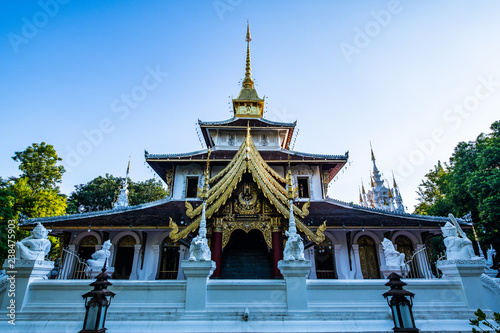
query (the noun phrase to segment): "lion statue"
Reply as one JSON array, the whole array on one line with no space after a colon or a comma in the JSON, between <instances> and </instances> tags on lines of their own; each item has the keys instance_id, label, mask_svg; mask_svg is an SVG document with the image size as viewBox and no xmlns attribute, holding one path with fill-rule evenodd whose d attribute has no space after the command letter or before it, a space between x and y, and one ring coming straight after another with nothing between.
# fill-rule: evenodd
<instances>
[{"instance_id":1,"label":"lion statue","mask_svg":"<svg viewBox=\"0 0 500 333\"><path fill-rule=\"evenodd\" d=\"M296 234L288 234L288 232L286 232L287 236L289 236L289 237L286 243L284 253L284 260L287 261L294 260L298 260L302 261L305 260L304 253L304 246L301 238L300 235Z\"/></svg>"},{"instance_id":2,"label":"lion statue","mask_svg":"<svg viewBox=\"0 0 500 333\"><path fill-rule=\"evenodd\" d=\"M189 261L207 261L211 260L211 253L207 243L207 239L198 235L191 241Z\"/></svg>"}]
</instances>

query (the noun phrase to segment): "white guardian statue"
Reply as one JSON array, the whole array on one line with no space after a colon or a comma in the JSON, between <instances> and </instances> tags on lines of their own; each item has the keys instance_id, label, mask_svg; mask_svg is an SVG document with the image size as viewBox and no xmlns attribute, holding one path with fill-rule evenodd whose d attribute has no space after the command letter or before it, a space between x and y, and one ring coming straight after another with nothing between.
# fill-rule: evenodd
<instances>
[{"instance_id":1,"label":"white guardian statue","mask_svg":"<svg viewBox=\"0 0 500 333\"><path fill-rule=\"evenodd\" d=\"M110 255L110 249L112 245L110 241L111 240L107 240L103 245L102 249L99 250L92 254L92 259L88 259L87 262L88 265L91 270L101 270L103 267L106 259L108 259Z\"/></svg>"},{"instance_id":2,"label":"white guardian statue","mask_svg":"<svg viewBox=\"0 0 500 333\"><path fill-rule=\"evenodd\" d=\"M51 244L48 238L48 234L51 230L47 230L41 223L38 223L36 227L32 230L30 236L16 243L16 258L20 259L37 260L44 260L45 257L49 252L51 248Z\"/></svg>"},{"instance_id":3,"label":"white guardian statue","mask_svg":"<svg viewBox=\"0 0 500 333\"><path fill-rule=\"evenodd\" d=\"M401 267L405 265L404 261L405 259L405 254L401 253L396 250L395 249L393 244L389 239L385 238L382 242L386 264L386 266L391 267Z\"/></svg>"},{"instance_id":4,"label":"white guardian statue","mask_svg":"<svg viewBox=\"0 0 500 333\"><path fill-rule=\"evenodd\" d=\"M448 222L441 228L444 239L444 243L446 247L446 256L447 260L467 260L476 258L472 245L472 241L468 239L466 235L460 227L457 221L453 215L449 213L449 217L453 223Z\"/></svg>"},{"instance_id":5,"label":"white guardian statue","mask_svg":"<svg viewBox=\"0 0 500 333\"><path fill-rule=\"evenodd\" d=\"M487 250L486 267L489 269L491 269L494 263L493 260L496 255L496 250L490 244L490 248Z\"/></svg>"}]
</instances>

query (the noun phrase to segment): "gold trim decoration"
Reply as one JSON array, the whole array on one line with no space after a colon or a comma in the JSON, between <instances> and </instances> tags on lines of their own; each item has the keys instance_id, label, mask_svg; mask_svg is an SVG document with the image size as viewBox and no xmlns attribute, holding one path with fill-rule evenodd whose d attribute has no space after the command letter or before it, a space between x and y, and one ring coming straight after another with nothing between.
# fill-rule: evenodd
<instances>
[{"instance_id":1,"label":"gold trim decoration","mask_svg":"<svg viewBox=\"0 0 500 333\"><path fill-rule=\"evenodd\" d=\"M94 246L98 244L98 241L96 237L92 235L91 235L84 237L81 241L79 246L82 247L96 247Z\"/></svg>"},{"instance_id":2,"label":"gold trim decoration","mask_svg":"<svg viewBox=\"0 0 500 333\"><path fill-rule=\"evenodd\" d=\"M272 232L277 232L281 231L281 227L282 223L281 222L281 218L279 217L269 219L271 220L271 224Z\"/></svg>"},{"instance_id":3,"label":"gold trim decoration","mask_svg":"<svg viewBox=\"0 0 500 333\"><path fill-rule=\"evenodd\" d=\"M217 218L215 219L214 232L220 232L218 233L222 232L223 224L223 218Z\"/></svg>"},{"instance_id":4,"label":"gold trim decoration","mask_svg":"<svg viewBox=\"0 0 500 333\"><path fill-rule=\"evenodd\" d=\"M230 239L232 232L236 230L242 230L247 233L252 230L257 230L261 231L263 235L267 245L272 249L271 227L271 223L268 221L264 222L224 222L222 229L223 234L222 239L222 249L226 246Z\"/></svg>"},{"instance_id":5,"label":"gold trim decoration","mask_svg":"<svg viewBox=\"0 0 500 333\"><path fill-rule=\"evenodd\" d=\"M136 245L136 241L134 237L130 235L127 235L120 239L120 240L118 243L118 247L133 247Z\"/></svg>"},{"instance_id":6,"label":"gold trim decoration","mask_svg":"<svg viewBox=\"0 0 500 333\"><path fill-rule=\"evenodd\" d=\"M226 168L210 179L209 178L208 183L217 181L208 191L204 193L207 197L206 201L206 220L210 218L230 199L241 180L245 172L251 173L252 177L258 188L284 218L290 219L290 211L288 195L295 195L296 188L290 194L285 187L288 182L291 178L286 179L273 170L263 159L256 147L250 134L250 129L248 126L246 140L243 141L235 156ZM306 202L301 209L295 205L293 207L297 228L305 234L308 238L316 243L321 243L325 237L322 233L323 224L315 234L304 224L299 219L304 218L309 214L308 208L310 204ZM193 209L192 205L186 202L186 214L193 220L186 228L179 232L172 232L170 238L175 241L185 237L198 228L201 218L202 204ZM228 215L226 221L231 219Z\"/></svg>"}]
</instances>

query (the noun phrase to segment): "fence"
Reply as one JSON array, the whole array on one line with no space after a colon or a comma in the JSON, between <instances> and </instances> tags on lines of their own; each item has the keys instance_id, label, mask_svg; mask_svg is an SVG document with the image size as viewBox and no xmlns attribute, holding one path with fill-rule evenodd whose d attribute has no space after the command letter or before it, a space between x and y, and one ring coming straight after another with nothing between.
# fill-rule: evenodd
<instances>
[{"instance_id":1,"label":"fence","mask_svg":"<svg viewBox=\"0 0 500 333\"><path fill-rule=\"evenodd\" d=\"M63 252L61 260L60 269L57 276L57 279L85 279L90 278L89 273L89 268L88 264L81 260L76 252L71 251L63 248Z\"/></svg>"},{"instance_id":2,"label":"fence","mask_svg":"<svg viewBox=\"0 0 500 333\"><path fill-rule=\"evenodd\" d=\"M406 278L435 279L436 277L433 273L428 257L426 246L413 253L412 257L407 261L405 263L402 270L403 276Z\"/></svg>"}]
</instances>

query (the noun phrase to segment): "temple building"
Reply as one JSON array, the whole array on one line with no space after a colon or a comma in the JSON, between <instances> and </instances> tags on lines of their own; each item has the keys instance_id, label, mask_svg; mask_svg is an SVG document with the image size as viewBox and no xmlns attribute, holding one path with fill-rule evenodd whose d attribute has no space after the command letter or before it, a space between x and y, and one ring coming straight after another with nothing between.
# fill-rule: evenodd
<instances>
[{"instance_id":1,"label":"temple building","mask_svg":"<svg viewBox=\"0 0 500 333\"><path fill-rule=\"evenodd\" d=\"M372 153L373 171L369 192L362 187L358 206L328 197L328 185L349 160L349 154L314 154L292 150L290 144L297 124L264 119L264 99L257 94L251 72L250 31L247 27L245 76L238 96L232 100L234 116L226 120L197 122L207 149L183 153L145 153L145 161L165 183L169 193L165 199L136 206L128 205L128 190L125 182L113 208L108 210L20 221L21 229L32 230L32 238L21 241L17 246L31 256L15 258L13 266L3 265L7 270L16 268L17 330L24 332L76 332L88 318L82 297L89 289L90 280L97 275L95 286L107 286L116 295L108 310L105 325L111 332L340 332L390 332L395 325L416 325L424 332L465 332L476 308L500 310L500 289L498 279L485 275L485 259L474 255L471 242L462 230L472 227L467 219L414 215L405 212L398 186L385 184ZM30 250L33 236L39 244L47 244L47 232L60 238L62 254L49 279L44 279L55 263L40 259L45 253ZM384 297L389 286L400 288L407 283L413 303L406 303L405 323L397 323L400 317ZM436 264L429 261L429 246L434 236L446 236L446 261L442 255ZM9 283L7 277L0 277L0 314L9 316ZM103 281L105 273L111 276L112 285ZM0 321L0 329L11 327Z\"/></svg>"},{"instance_id":2,"label":"temple building","mask_svg":"<svg viewBox=\"0 0 500 333\"><path fill-rule=\"evenodd\" d=\"M251 37L248 29L245 74L239 94L233 101L233 118L220 121L198 121L206 149L192 152L171 154L145 152L145 160L165 183L168 189L168 197L162 200L137 206L128 206L126 198L128 191L125 183L112 210L28 220L22 227L28 229L39 221L61 238L62 245L85 261L109 239L112 244L109 266L114 267L113 278L140 280L171 279L185 279L180 262L187 257L190 240L197 234L202 208L199 192L207 176L210 186L206 210L209 243L216 268L211 279L265 279L282 277L277 264L282 257L285 232L288 228L289 208L286 190L288 176L295 187L294 213L298 230L304 239L306 256L313 264L309 275L309 279L376 279L384 277L379 267L386 265L381 241L388 237L409 259L435 235L439 235L448 218L405 214L397 186L390 189L384 185L372 151L373 172L370 190L363 195L359 206L328 198L327 193L329 184L347 162L349 154L313 154L289 150L296 124L272 121L264 118L264 98L260 98L255 88L251 70L250 43ZM75 273L67 267L63 270L68 277ZM208 177L205 171L208 160ZM429 272L417 272L422 276Z\"/></svg>"}]
</instances>

